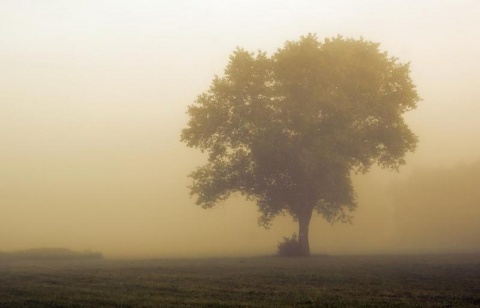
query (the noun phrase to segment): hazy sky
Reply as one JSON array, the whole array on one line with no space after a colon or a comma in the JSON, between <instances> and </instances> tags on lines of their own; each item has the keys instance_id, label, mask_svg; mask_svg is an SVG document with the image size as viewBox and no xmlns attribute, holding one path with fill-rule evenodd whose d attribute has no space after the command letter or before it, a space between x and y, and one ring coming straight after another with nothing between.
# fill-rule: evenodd
<instances>
[{"instance_id":1,"label":"hazy sky","mask_svg":"<svg viewBox=\"0 0 480 308\"><path fill-rule=\"evenodd\" d=\"M392 188L430 170L462 173L461 164L469 166L480 159L480 1L357 1L244 1L211 0L207 1L47 0L39 1L1 0L0 8L0 251L42 247L66 247L78 250L99 250L110 256L220 255L273 253L282 236L288 236L298 228L289 217L277 219L268 231L257 226L256 207L241 199L232 199L212 210L202 210L189 198L187 174L203 161L202 154L179 143L179 134L187 119L185 112L197 95L206 90L215 74L222 74L230 53L238 46L254 51L260 49L271 53L288 41L313 31L321 39L338 34L380 42L383 50L405 62L411 62L412 77L423 100L406 118L420 139L417 151L407 156L407 164L398 175L375 170L370 175L355 177L359 203L353 225L330 225L316 217L311 226L312 252L342 253L397 252L446 250L480 250L474 239L480 238L480 225L462 229L462 215L456 215L455 239L442 236L451 229L448 213L462 213L464 201L442 204L442 214L436 217L434 188L428 205L430 216L416 207L401 205L399 194L392 193ZM472 185L458 185L457 191L473 199L467 204L480 204L480 198ZM469 205L468 218L480 218L480 211ZM428 233L440 238L433 244L428 242ZM474 178L458 176L457 183ZM430 233L414 232L427 228Z\"/></svg>"}]
</instances>

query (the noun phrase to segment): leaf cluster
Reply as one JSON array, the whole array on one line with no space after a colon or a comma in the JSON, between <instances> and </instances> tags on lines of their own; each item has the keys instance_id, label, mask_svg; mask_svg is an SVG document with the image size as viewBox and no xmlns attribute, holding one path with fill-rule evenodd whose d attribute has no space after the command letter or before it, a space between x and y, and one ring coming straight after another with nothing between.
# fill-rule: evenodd
<instances>
[{"instance_id":1,"label":"leaf cluster","mask_svg":"<svg viewBox=\"0 0 480 308\"><path fill-rule=\"evenodd\" d=\"M198 97L188 110L190 119L187 126L182 132L181 139L190 147L198 148L208 153L208 163L192 173L191 194L197 196L197 203L207 209L236 191L256 202L262 215L258 221L266 227L277 214L288 213L295 218L306 209L314 209L329 221L348 220L348 213L356 207L355 197L350 177L352 171L367 172L374 163L386 168L396 169L404 163L404 154L415 149L417 138L409 129L403 118L405 112L415 108L419 98L410 77L409 64L403 64L379 50L379 44L359 39L346 39L340 36L320 42L315 35L310 34L297 41L289 41L271 56L261 51L254 53L238 48L232 54L223 76L216 76L209 89Z\"/></svg>"}]
</instances>

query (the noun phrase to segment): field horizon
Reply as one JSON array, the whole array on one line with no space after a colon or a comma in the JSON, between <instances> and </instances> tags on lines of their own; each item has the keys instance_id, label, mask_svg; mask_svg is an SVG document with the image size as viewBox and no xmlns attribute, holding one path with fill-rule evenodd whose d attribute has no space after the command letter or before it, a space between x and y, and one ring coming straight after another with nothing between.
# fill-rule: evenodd
<instances>
[{"instance_id":1,"label":"field horizon","mask_svg":"<svg viewBox=\"0 0 480 308\"><path fill-rule=\"evenodd\" d=\"M480 254L389 255L335 256L324 255L307 257L280 257L274 256L198 258L170 258L135 260L90 259L80 260L24 260L0 262L0 307L101 307L210 306L284 307L341 306L455 306L472 307L480 305Z\"/></svg>"}]
</instances>

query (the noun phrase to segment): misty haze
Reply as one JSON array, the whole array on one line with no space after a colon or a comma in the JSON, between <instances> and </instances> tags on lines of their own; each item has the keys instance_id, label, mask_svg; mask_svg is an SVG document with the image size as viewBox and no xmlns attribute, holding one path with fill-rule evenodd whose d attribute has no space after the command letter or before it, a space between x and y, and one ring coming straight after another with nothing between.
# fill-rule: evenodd
<instances>
[{"instance_id":1,"label":"misty haze","mask_svg":"<svg viewBox=\"0 0 480 308\"><path fill-rule=\"evenodd\" d=\"M158 1L6 1L0 3L0 268L0 306L47 305L49 299L40 294L47 283L38 277L50 276L62 289L55 301L62 305L108 306L111 302L83 302L87 295L71 295L83 287L83 277L91 277L106 294L115 294L122 286L100 281L123 281L129 274L138 285L153 277L164 277L161 284L148 285L158 299L134 301L126 295L115 303L134 306L219 305L336 305L341 296L343 305L439 303L480 306L480 223L480 120L480 21L479 1L404 1L400 3L342 0L331 4L318 1L189 1L165 3ZM361 284L364 276L372 284L384 284L386 289L364 296L367 289L358 289L346 297L347 288ZM338 277L338 294L314 288L332 277ZM279 247L292 240L293 254L311 258L279 258ZM244 295L234 299L211 293L227 285ZM206 301L177 302L187 289ZM418 270L420 277L411 289L400 280ZM34 276L31 283L15 285L26 272ZM449 291L428 294L430 280L435 282L431 289ZM395 288L404 290L403 298L393 296ZM245 278L246 273L259 279L258 285ZM317 279L308 284L309 270ZM255 293L261 282L266 288ZM460 281L455 288L446 283Z\"/></svg>"}]
</instances>

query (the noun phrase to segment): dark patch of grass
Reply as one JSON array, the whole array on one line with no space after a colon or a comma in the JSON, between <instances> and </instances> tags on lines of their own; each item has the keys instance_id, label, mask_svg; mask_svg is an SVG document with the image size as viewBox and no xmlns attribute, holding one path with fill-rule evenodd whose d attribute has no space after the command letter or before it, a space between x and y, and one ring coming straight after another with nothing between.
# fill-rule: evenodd
<instances>
[{"instance_id":1,"label":"dark patch of grass","mask_svg":"<svg viewBox=\"0 0 480 308\"><path fill-rule=\"evenodd\" d=\"M259 258L194 259L130 261L86 260L49 262L32 261L0 262L0 307L115 307L236 306L260 307L369 306L430 306L434 307L457 306L480 306L480 255L427 255L421 256L354 256L295 258L263 257Z\"/></svg>"}]
</instances>

